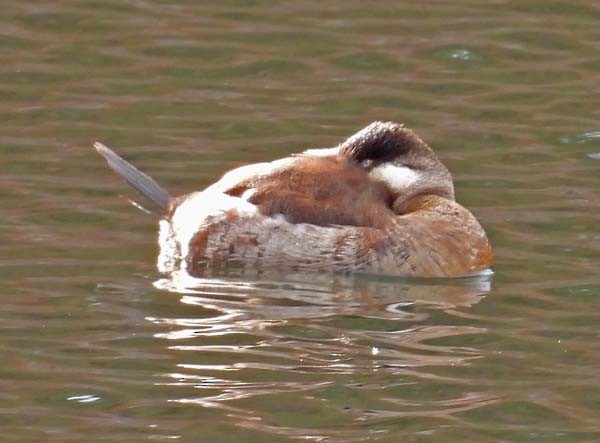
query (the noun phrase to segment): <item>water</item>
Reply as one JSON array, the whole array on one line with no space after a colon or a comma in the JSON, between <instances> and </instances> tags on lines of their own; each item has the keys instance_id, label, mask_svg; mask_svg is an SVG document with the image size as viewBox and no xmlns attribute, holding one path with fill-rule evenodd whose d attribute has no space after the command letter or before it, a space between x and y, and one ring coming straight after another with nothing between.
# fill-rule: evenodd
<instances>
[{"instance_id":1,"label":"water","mask_svg":"<svg viewBox=\"0 0 600 443\"><path fill-rule=\"evenodd\" d=\"M152 441L499 442L595 442L600 440L600 236L599 227L600 115L597 96L600 62L600 10L594 1L393 2L270 2L242 0L199 2L126 1L28 3L4 0L0 32L0 202L1 339L0 414L3 441ZM333 145L376 118L404 122L434 147L455 176L458 199L477 214L496 248L496 275L483 279L415 281L320 275L216 275L198 282L157 273L155 220L126 203L133 195L114 177L91 147L96 139L114 147L176 194L202 188L236 165L276 158L302 149Z\"/></svg>"}]
</instances>

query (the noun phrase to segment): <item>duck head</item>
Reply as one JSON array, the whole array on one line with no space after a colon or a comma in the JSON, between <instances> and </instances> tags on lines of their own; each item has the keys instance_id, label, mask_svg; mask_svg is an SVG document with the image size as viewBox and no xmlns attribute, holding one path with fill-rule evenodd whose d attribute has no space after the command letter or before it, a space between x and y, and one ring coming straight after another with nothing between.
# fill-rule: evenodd
<instances>
[{"instance_id":1,"label":"duck head","mask_svg":"<svg viewBox=\"0 0 600 443\"><path fill-rule=\"evenodd\" d=\"M400 124L389 122L374 122L349 138L338 146L338 155L345 158L364 169L371 179L385 183L392 194L393 202L392 207L395 213L401 214L405 212L408 203L415 197L426 195L435 195L454 201L454 188L450 172L438 158L430 147L411 130Z\"/></svg>"}]
</instances>

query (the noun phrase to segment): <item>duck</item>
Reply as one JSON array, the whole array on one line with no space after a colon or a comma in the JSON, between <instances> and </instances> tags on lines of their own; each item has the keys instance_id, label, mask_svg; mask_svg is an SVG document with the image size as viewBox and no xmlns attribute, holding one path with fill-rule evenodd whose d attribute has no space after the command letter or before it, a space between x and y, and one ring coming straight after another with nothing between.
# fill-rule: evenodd
<instances>
[{"instance_id":1,"label":"duck","mask_svg":"<svg viewBox=\"0 0 600 443\"><path fill-rule=\"evenodd\" d=\"M154 204L160 212L159 229L159 263L169 263L161 271L177 265L196 276L209 269L235 265L260 269L289 269L293 270L380 274L404 277L459 277L489 272L493 264L492 249L484 229L472 213L456 201L452 176L430 146L402 123L375 121L334 147L308 150L282 159L242 166L227 172L217 181L203 190L174 197L153 179L129 163L101 142L93 145L118 175Z\"/></svg>"}]
</instances>

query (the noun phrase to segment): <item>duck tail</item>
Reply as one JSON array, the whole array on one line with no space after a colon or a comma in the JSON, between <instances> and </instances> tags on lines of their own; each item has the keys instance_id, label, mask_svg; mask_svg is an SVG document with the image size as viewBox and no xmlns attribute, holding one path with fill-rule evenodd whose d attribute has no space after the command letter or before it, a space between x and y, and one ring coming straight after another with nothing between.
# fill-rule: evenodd
<instances>
[{"instance_id":1,"label":"duck tail","mask_svg":"<svg viewBox=\"0 0 600 443\"><path fill-rule=\"evenodd\" d=\"M131 186L137 191L147 198L164 211L168 211L172 198L169 193L153 179L126 161L108 147L99 142L95 142L94 147L105 159L111 169L115 172Z\"/></svg>"}]
</instances>

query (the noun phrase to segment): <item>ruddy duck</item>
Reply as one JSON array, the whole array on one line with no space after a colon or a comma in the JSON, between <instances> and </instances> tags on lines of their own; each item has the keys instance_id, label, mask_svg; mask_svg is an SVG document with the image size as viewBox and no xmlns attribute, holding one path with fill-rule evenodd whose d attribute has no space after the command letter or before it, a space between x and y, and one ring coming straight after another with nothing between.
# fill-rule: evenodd
<instances>
[{"instance_id":1,"label":"ruddy duck","mask_svg":"<svg viewBox=\"0 0 600 443\"><path fill-rule=\"evenodd\" d=\"M357 271L404 276L435 277L463 276L489 269L492 263L492 251L484 230L472 214L455 201L452 176L430 147L411 130L393 122L374 122L336 147L310 150L284 159L244 166L231 171L205 190L174 198L151 178L128 163L104 145L96 143L95 148L108 162L109 166L138 191L154 202L164 212L160 224L161 263L179 261L186 270L195 275L216 264L236 263L261 269L278 267L346 272Z\"/></svg>"}]
</instances>

